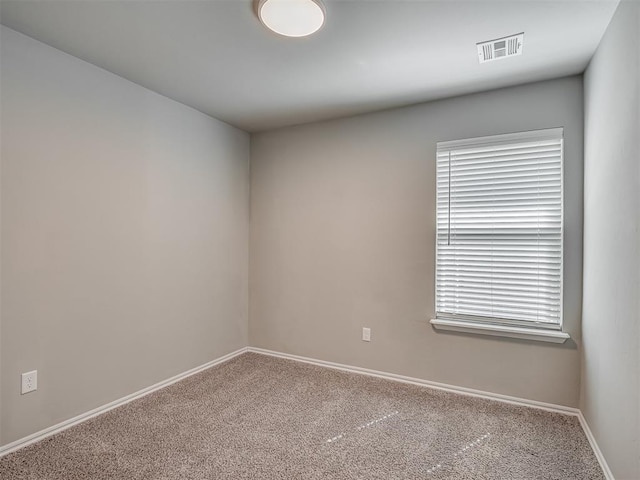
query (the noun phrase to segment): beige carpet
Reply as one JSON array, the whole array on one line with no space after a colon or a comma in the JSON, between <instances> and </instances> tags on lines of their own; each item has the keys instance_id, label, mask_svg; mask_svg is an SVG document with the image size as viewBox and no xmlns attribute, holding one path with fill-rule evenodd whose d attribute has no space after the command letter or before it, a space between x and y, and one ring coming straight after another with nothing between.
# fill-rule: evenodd
<instances>
[{"instance_id":1,"label":"beige carpet","mask_svg":"<svg viewBox=\"0 0 640 480\"><path fill-rule=\"evenodd\" d=\"M603 475L576 418L474 398L248 353L0 459L0 478L39 480L113 479L432 479L603 479Z\"/></svg>"}]
</instances>

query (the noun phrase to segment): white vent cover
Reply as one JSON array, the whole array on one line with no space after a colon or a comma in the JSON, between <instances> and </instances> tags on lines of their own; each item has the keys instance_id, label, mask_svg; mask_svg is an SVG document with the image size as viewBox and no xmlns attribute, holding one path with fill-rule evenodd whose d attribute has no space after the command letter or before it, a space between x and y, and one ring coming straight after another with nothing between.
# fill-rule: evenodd
<instances>
[{"instance_id":1,"label":"white vent cover","mask_svg":"<svg viewBox=\"0 0 640 480\"><path fill-rule=\"evenodd\" d=\"M507 58L513 56L522 54L522 50L524 37L524 33L520 33L515 35L510 36L485 42L478 43L477 46L478 54L480 63Z\"/></svg>"}]
</instances>

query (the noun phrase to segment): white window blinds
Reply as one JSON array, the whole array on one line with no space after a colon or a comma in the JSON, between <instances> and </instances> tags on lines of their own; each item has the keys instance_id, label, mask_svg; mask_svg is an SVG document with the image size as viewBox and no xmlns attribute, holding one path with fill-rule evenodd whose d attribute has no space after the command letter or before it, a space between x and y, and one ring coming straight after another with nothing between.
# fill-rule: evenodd
<instances>
[{"instance_id":1,"label":"white window blinds","mask_svg":"<svg viewBox=\"0 0 640 480\"><path fill-rule=\"evenodd\" d=\"M563 130L560 128L438 143L437 148L437 243L436 266L436 311L438 317L495 323L520 324L560 329L562 318L563 187Z\"/></svg>"}]
</instances>

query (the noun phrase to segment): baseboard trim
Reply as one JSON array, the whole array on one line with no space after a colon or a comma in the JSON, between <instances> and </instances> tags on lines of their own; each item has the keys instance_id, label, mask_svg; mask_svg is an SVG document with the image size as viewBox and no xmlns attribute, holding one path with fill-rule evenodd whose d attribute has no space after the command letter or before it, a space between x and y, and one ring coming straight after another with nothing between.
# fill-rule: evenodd
<instances>
[{"instance_id":1,"label":"baseboard trim","mask_svg":"<svg viewBox=\"0 0 640 480\"><path fill-rule=\"evenodd\" d=\"M248 347L244 347L240 349L162 381L138 391L116 400L37 432L0 447L0 457L16 451L83 422L152 393L200 372L227 361L248 351Z\"/></svg>"},{"instance_id":2,"label":"baseboard trim","mask_svg":"<svg viewBox=\"0 0 640 480\"><path fill-rule=\"evenodd\" d=\"M474 397L498 401L519 406L525 406L544 410L552 412L579 416L579 411L577 408L553 404L495 393L447 384L375 370L316 359L254 347L248 347L248 351L261 354L327 367L344 371L376 377L425 387Z\"/></svg>"},{"instance_id":3,"label":"baseboard trim","mask_svg":"<svg viewBox=\"0 0 640 480\"><path fill-rule=\"evenodd\" d=\"M606 480L615 480L613 475L581 411L577 408L543 402L484 391L451 385L385 372L316 359L254 347L248 347L248 351L265 355L331 368L348 372L376 377L464 395L497 401L509 404L539 409L562 414L577 416L581 426L604 473Z\"/></svg>"},{"instance_id":4,"label":"baseboard trim","mask_svg":"<svg viewBox=\"0 0 640 480\"><path fill-rule=\"evenodd\" d=\"M553 404L447 384L375 370L327 361L254 347L244 347L235 351L177 375L104 405L0 447L0 457L16 451L76 425L159 390L195 374L217 365L225 362L246 352L251 352L354 373L460 394L474 397L492 400L514 405L535 408L552 412L577 416L581 426L590 444L607 480L615 480L613 475L581 411L577 408Z\"/></svg>"},{"instance_id":5,"label":"baseboard trim","mask_svg":"<svg viewBox=\"0 0 640 480\"><path fill-rule=\"evenodd\" d=\"M582 411L579 411L578 417L583 430L602 469L606 480L615 480L612 472L609 467L607 462L599 447Z\"/></svg>"}]
</instances>

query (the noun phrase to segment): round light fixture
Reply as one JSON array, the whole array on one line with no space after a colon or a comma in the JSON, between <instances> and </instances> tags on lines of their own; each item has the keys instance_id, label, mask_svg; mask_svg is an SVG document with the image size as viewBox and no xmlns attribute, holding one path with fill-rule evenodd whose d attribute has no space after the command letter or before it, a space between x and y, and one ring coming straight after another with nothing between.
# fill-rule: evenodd
<instances>
[{"instance_id":1,"label":"round light fixture","mask_svg":"<svg viewBox=\"0 0 640 480\"><path fill-rule=\"evenodd\" d=\"M271 30L281 35L292 37L301 37L310 35L316 32L323 26L325 19L325 10L323 5L320 0L260 0L257 8L258 16L263 24Z\"/></svg>"}]
</instances>

